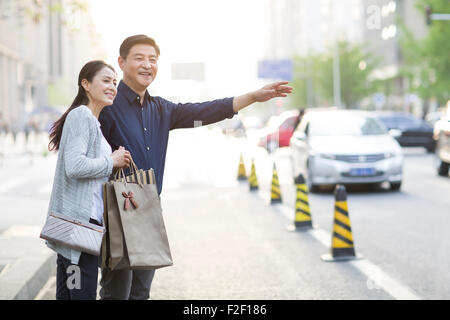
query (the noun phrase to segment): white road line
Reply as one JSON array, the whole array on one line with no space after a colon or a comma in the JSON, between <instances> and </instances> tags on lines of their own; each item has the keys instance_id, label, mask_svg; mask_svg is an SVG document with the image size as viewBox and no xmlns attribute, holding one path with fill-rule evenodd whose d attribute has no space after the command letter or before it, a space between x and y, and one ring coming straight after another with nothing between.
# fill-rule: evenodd
<instances>
[{"instance_id":1,"label":"white road line","mask_svg":"<svg viewBox=\"0 0 450 320\"><path fill-rule=\"evenodd\" d=\"M381 268L372 263L366 259L362 260L358 260L351 261L349 262L361 272L368 277L368 281L370 281L381 288L393 297L400 300L421 300L421 298L415 294L412 290L398 281L394 279L382 271Z\"/></svg>"},{"instance_id":2,"label":"white road line","mask_svg":"<svg viewBox=\"0 0 450 320\"><path fill-rule=\"evenodd\" d=\"M383 272L381 268L364 258L365 259L349 261L352 265L368 278L367 282L368 286L372 283L375 288L380 288L382 289L394 298L400 300L423 300L419 296L414 293L410 288L396 280L384 272ZM331 244L331 234L315 225L314 229L306 231L322 244L328 248ZM290 207L283 204L277 204L272 207L284 215L286 219L293 223L295 214L295 208ZM258 195L265 203L271 200L259 190Z\"/></svg>"},{"instance_id":3,"label":"white road line","mask_svg":"<svg viewBox=\"0 0 450 320\"><path fill-rule=\"evenodd\" d=\"M3 193L24 183L26 182L26 179L22 178L13 178L15 179L11 179L1 184L0 185L0 193Z\"/></svg>"}]
</instances>

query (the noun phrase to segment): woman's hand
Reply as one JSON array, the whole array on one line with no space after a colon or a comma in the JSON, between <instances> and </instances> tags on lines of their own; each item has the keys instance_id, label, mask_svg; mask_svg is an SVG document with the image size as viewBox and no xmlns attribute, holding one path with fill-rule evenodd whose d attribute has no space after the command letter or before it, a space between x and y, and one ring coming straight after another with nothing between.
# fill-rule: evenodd
<instances>
[{"instance_id":1,"label":"woman's hand","mask_svg":"<svg viewBox=\"0 0 450 320\"><path fill-rule=\"evenodd\" d=\"M111 155L113 159L113 166L115 169L119 169L126 168L128 167L131 161L131 154L122 146L120 146L119 149L115 150Z\"/></svg>"}]
</instances>

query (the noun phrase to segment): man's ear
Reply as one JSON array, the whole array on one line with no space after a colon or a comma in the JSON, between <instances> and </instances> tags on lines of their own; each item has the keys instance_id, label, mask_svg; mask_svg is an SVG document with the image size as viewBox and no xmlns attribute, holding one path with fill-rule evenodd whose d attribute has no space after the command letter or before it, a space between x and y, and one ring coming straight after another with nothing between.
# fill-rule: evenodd
<instances>
[{"instance_id":1,"label":"man's ear","mask_svg":"<svg viewBox=\"0 0 450 320\"><path fill-rule=\"evenodd\" d=\"M123 71L123 66L125 62L125 58L124 60L120 55L118 58L118 63L121 70Z\"/></svg>"}]
</instances>

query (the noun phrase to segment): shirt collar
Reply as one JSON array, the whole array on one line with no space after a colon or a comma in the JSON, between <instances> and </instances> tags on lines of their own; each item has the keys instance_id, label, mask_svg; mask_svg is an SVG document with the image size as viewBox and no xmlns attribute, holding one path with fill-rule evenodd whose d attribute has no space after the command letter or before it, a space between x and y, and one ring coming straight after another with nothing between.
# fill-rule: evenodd
<instances>
[{"instance_id":1,"label":"shirt collar","mask_svg":"<svg viewBox=\"0 0 450 320\"><path fill-rule=\"evenodd\" d=\"M131 103L135 102L139 96L136 92L135 92L121 80L119 83L118 87L118 91L125 96L127 100ZM144 96L144 100L146 100L150 101L150 96L147 90L146 89Z\"/></svg>"}]
</instances>

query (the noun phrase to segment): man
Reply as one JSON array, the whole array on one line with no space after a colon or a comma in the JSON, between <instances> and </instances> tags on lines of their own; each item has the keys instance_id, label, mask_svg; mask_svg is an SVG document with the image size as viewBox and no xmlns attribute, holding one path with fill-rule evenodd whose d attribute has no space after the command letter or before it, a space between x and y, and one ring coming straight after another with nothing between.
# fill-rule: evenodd
<instances>
[{"instance_id":1,"label":"man","mask_svg":"<svg viewBox=\"0 0 450 320\"><path fill-rule=\"evenodd\" d=\"M143 35L138 35L125 38L120 48L119 65L123 73L123 80L119 82L117 95L112 106L103 109L99 118L103 134L111 146L113 150L123 146L130 152L138 168L146 170L153 168L155 173L158 193L162 191L164 169L169 133L173 129L194 127L194 121L202 121L203 125L214 123L234 116L241 109L255 102L263 102L275 97L286 97L292 90L285 81L268 85L258 90L233 98L227 98L201 103L183 103L176 104L159 97L150 96L147 89L157 75L160 51L158 46L153 39ZM141 300L148 299L152 280L154 275L154 270L116 270L102 269L101 288L100 295L102 299Z\"/></svg>"}]
</instances>

